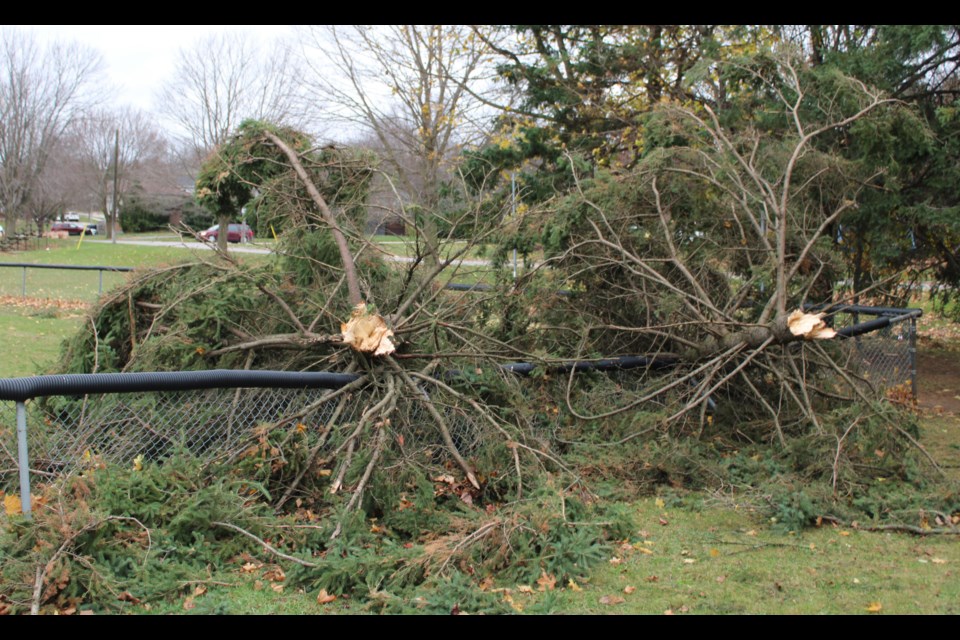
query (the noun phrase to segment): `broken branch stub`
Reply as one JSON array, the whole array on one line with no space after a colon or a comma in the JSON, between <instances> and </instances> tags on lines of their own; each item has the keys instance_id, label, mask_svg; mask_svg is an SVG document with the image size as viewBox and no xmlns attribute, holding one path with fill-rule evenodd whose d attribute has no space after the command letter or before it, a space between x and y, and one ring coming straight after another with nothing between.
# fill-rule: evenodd
<instances>
[{"instance_id":1,"label":"broken branch stub","mask_svg":"<svg viewBox=\"0 0 960 640\"><path fill-rule=\"evenodd\" d=\"M835 330L829 327L822 319L825 314L821 313L813 314L795 310L789 316L787 320L787 324L790 331L794 336L801 337L807 340L821 340L834 338L837 334Z\"/></svg>"},{"instance_id":2,"label":"broken branch stub","mask_svg":"<svg viewBox=\"0 0 960 640\"><path fill-rule=\"evenodd\" d=\"M349 321L341 324L341 330L343 342L351 346L354 350L365 353L371 353L375 356L380 356L392 354L396 349L390 338L394 333L386 324L383 318L377 314L368 314L366 303L362 302L355 306Z\"/></svg>"}]
</instances>

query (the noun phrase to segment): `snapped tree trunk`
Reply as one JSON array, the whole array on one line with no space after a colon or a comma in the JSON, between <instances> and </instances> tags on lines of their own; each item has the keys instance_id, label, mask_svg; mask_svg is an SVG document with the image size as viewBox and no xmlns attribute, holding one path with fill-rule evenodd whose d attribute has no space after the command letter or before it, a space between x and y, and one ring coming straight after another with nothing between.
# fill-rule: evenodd
<instances>
[{"instance_id":1,"label":"snapped tree trunk","mask_svg":"<svg viewBox=\"0 0 960 640\"><path fill-rule=\"evenodd\" d=\"M823 314L804 313L798 310L786 315L779 315L771 324L748 326L736 331L725 333L721 337L709 336L697 346L689 348L681 355L688 360L701 360L735 348L740 345L749 348L757 348L766 343L780 345L799 340L820 340L833 338L836 334L821 318Z\"/></svg>"},{"instance_id":2,"label":"snapped tree trunk","mask_svg":"<svg viewBox=\"0 0 960 640\"><path fill-rule=\"evenodd\" d=\"M219 250L225 253L228 251L228 234L229 230L230 216L228 215L221 214L218 218L219 228L217 236L217 243Z\"/></svg>"}]
</instances>

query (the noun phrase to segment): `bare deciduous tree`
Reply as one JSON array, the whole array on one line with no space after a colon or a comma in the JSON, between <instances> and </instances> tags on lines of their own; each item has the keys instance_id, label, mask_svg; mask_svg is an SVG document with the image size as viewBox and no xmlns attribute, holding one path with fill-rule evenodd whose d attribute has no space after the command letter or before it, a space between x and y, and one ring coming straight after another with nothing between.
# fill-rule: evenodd
<instances>
[{"instance_id":1,"label":"bare deciduous tree","mask_svg":"<svg viewBox=\"0 0 960 640\"><path fill-rule=\"evenodd\" d=\"M355 126L373 137L403 200L420 208L424 212L422 224L413 226L423 235L428 259L435 262L438 248L436 217L441 182L449 175L452 161L463 146L477 140L484 128L475 122L484 106L465 88L479 81L483 66L484 46L474 32L465 27L444 25L413 25L371 26L355 25L350 27L316 26L302 30L302 41L311 73L307 85L319 103L324 105L323 119ZM329 64L339 73L330 74Z\"/></svg>"},{"instance_id":2,"label":"bare deciduous tree","mask_svg":"<svg viewBox=\"0 0 960 640\"><path fill-rule=\"evenodd\" d=\"M299 106L294 83L296 62L286 49L279 43L268 49L260 47L240 34L225 34L206 39L190 49L181 50L173 78L165 84L159 95L161 111L183 131L183 140L187 148L186 164L194 169L246 119L267 119L277 122L296 124ZM217 236L221 249L226 250L227 234L222 233ZM222 217L218 223L225 229L230 220Z\"/></svg>"},{"instance_id":3,"label":"bare deciduous tree","mask_svg":"<svg viewBox=\"0 0 960 640\"><path fill-rule=\"evenodd\" d=\"M149 181L163 168L168 151L168 142L145 113L129 108L114 112L98 110L79 120L72 133L74 152L78 155L79 169L95 198L95 205L106 214L107 222L107 238L113 238L117 222L113 217L113 207L109 206L115 195L117 200L121 200L134 184ZM116 160L117 193L113 194L115 145L117 149Z\"/></svg>"},{"instance_id":4,"label":"bare deciduous tree","mask_svg":"<svg viewBox=\"0 0 960 640\"><path fill-rule=\"evenodd\" d=\"M74 44L66 45L57 43L43 48L29 33L5 30L0 33L0 207L4 212L8 233L15 230L18 219L24 215L24 208L38 188L38 181L50 160L56 144L65 131L94 101L96 84L101 67L101 58L95 51Z\"/></svg>"}]
</instances>

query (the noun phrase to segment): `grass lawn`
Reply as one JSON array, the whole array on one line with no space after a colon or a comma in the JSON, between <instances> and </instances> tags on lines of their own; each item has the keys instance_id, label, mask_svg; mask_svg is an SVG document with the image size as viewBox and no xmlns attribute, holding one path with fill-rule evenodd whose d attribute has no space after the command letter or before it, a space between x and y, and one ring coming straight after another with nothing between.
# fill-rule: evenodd
<instances>
[{"instance_id":1,"label":"grass lawn","mask_svg":"<svg viewBox=\"0 0 960 640\"><path fill-rule=\"evenodd\" d=\"M115 266L141 268L158 266L194 260L209 260L212 256L208 250L199 248L194 250L177 247L147 246L84 240L72 239L68 240L51 240L45 249L0 255L0 263L16 263ZM26 293L28 297L73 300L91 300L97 296L100 284L100 271L71 271L27 268L26 273ZM0 295L19 296L23 288L24 269L0 266ZM107 291L123 281L128 275L124 273L103 272L103 291ZM237 253L238 259L248 261L266 260L265 255Z\"/></svg>"},{"instance_id":2,"label":"grass lawn","mask_svg":"<svg viewBox=\"0 0 960 640\"><path fill-rule=\"evenodd\" d=\"M0 377L24 377L47 372L58 356L61 342L77 330L86 316L85 308L74 305L45 304L42 300L30 300L28 305L18 298L0 298L0 333L4 341L3 356L0 360Z\"/></svg>"},{"instance_id":3,"label":"grass lawn","mask_svg":"<svg viewBox=\"0 0 960 640\"><path fill-rule=\"evenodd\" d=\"M697 496L689 504L672 507L657 499L643 499L632 504L638 526L637 534L611 553L607 563L589 575L578 592L569 586L558 594L556 609L569 613L634 613L765 614L960 613L960 547L953 536L923 538L897 533L871 532L828 526L793 534L776 532L751 513L729 508L701 507ZM514 602L533 604L544 594L513 595Z\"/></svg>"},{"instance_id":4,"label":"grass lawn","mask_svg":"<svg viewBox=\"0 0 960 640\"><path fill-rule=\"evenodd\" d=\"M540 611L575 614L960 614L960 547L954 537L919 537L896 533L870 532L829 525L795 534L775 531L753 513L726 505L705 506L702 495L678 503L668 504L656 497L638 499L630 505L636 527L635 534L610 550L607 560L586 574L562 583L553 581L553 576L542 576L540 583L522 584L483 581L477 589L497 594L517 612ZM324 605L317 602L317 591L305 591L276 581L278 566L266 552L255 562L239 557L234 565L217 568L203 588L172 602L131 606L130 613L210 613L355 614L374 609L341 597ZM423 593L421 606L448 601L444 593ZM468 605L460 604L460 613L471 613Z\"/></svg>"}]
</instances>

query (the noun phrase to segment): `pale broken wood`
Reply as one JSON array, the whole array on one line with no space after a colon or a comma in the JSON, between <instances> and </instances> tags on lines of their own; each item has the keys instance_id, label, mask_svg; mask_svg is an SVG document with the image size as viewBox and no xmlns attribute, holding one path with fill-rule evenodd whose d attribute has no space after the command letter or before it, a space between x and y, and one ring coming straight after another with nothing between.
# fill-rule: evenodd
<instances>
[{"instance_id":1,"label":"pale broken wood","mask_svg":"<svg viewBox=\"0 0 960 640\"><path fill-rule=\"evenodd\" d=\"M789 315L787 320L787 324L790 331L794 336L802 337L808 340L821 340L834 338L837 334L835 330L829 327L822 319L825 314L823 313L812 314L796 310Z\"/></svg>"},{"instance_id":2,"label":"pale broken wood","mask_svg":"<svg viewBox=\"0 0 960 640\"><path fill-rule=\"evenodd\" d=\"M396 347L389 338L395 334L386 324L383 318L376 314L368 314L366 303L362 302L355 306L349 321L341 324L342 341L350 345L354 350L379 356L388 355L396 351Z\"/></svg>"}]
</instances>

